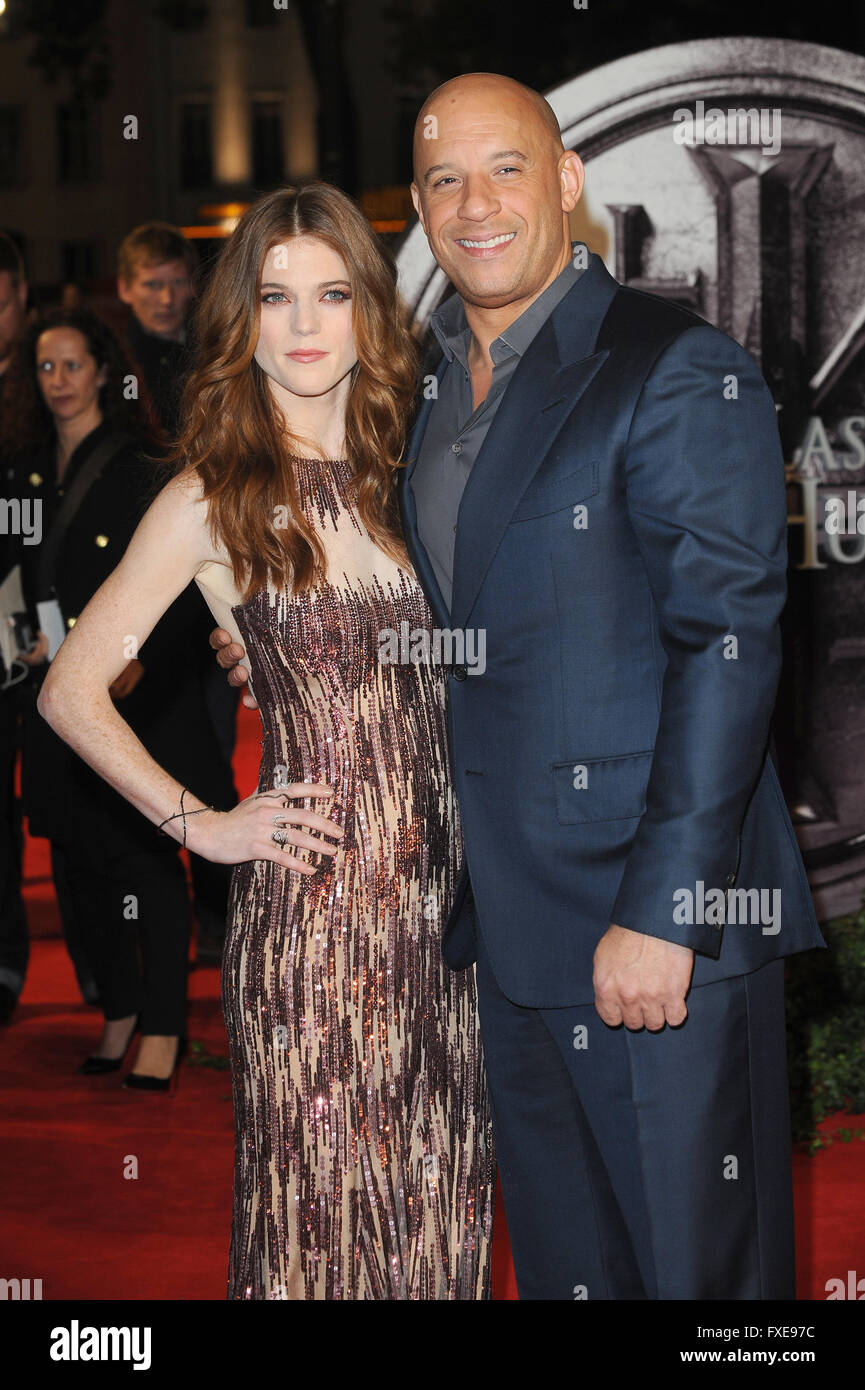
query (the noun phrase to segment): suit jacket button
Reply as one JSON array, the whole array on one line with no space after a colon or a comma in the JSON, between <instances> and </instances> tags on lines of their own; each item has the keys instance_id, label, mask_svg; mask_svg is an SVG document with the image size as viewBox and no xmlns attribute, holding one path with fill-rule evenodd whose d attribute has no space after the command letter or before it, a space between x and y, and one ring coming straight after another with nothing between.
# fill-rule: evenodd
<instances>
[{"instance_id":1,"label":"suit jacket button","mask_svg":"<svg viewBox=\"0 0 865 1390\"><path fill-rule=\"evenodd\" d=\"M467 679L467 668L463 665L455 665L452 669L453 678L460 681Z\"/></svg>"},{"instance_id":2,"label":"suit jacket button","mask_svg":"<svg viewBox=\"0 0 865 1390\"><path fill-rule=\"evenodd\" d=\"M98 547L103 548L108 545L108 536L101 534L95 537L95 543Z\"/></svg>"},{"instance_id":3,"label":"suit jacket button","mask_svg":"<svg viewBox=\"0 0 865 1390\"><path fill-rule=\"evenodd\" d=\"M731 887L735 883L736 875L734 872L728 874L726 881L726 886Z\"/></svg>"}]
</instances>

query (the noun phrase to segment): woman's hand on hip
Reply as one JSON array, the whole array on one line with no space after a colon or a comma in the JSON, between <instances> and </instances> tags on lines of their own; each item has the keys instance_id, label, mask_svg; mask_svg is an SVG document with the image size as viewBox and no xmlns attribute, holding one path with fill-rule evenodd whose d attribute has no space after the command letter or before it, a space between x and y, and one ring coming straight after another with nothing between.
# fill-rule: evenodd
<instances>
[{"instance_id":1,"label":"woman's hand on hip","mask_svg":"<svg viewBox=\"0 0 865 1390\"><path fill-rule=\"evenodd\" d=\"M345 831L337 822L314 810L308 810L293 803L304 800L329 800L333 794L333 787L316 783L292 783L283 787L251 795L227 812L205 810L187 818L187 848L212 862L234 864L254 860L269 860L309 876L317 871L319 864L311 865L296 857L292 850L302 848L333 856L340 846L329 841L342 839ZM274 832L286 835L284 847L273 839Z\"/></svg>"}]
</instances>

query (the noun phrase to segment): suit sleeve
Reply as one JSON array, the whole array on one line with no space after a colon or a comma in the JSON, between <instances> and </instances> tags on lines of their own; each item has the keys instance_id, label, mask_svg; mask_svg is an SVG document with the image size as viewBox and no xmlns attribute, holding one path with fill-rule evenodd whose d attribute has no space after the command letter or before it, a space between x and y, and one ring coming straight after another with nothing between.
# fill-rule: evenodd
<instances>
[{"instance_id":1,"label":"suit sleeve","mask_svg":"<svg viewBox=\"0 0 865 1390\"><path fill-rule=\"evenodd\" d=\"M677 890L726 889L735 881L742 820L763 766L781 663L780 615L785 602L787 557L784 467L773 400L751 356L728 336L707 325L686 330L663 352L645 382L631 425L625 462L627 507L652 593L659 640L665 655L658 728L643 814L630 850L610 921L718 957L724 926L676 921Z\"/></svg>"}]
</instances>

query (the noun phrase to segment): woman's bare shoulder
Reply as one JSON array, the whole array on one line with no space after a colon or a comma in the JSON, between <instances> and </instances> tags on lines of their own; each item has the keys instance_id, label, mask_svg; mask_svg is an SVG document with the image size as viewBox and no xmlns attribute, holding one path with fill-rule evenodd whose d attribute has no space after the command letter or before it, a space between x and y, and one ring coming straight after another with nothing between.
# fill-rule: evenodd
<instances>
[{"instance_id":1,"label":"woman's bare shoulder","mask_svg":"<svg viewBox=\"0 0 865 1390\"><path fill-rule=\"evenodd\" d=\"M202 479L194 466L188 465L168 479L163 489L173 501L181 505L191 507L198 506L205 507Z\"/></svg>"},{"instance_id":2,"label":"woman's bare shoulder","mask_svg":"<svg viewBox=\"0 0 865 1390\"><path fill-rule=\"evenodd\" d=\"M208 518L208 505L203 493L203 483L196 469L190 465L171 477L165 484L155 500L154 504L166 518L171 517L173 530L181 529L191 540L194 536L196 548L201 556L201 564L212 562L225 562L222 548L212 540Z\"/></svg>"}]
</instances>

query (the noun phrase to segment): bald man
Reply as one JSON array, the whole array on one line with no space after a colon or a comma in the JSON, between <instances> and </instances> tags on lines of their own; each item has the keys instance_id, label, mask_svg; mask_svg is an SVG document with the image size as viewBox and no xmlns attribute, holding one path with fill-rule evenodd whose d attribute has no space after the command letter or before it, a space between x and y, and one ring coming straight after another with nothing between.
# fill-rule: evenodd
<instances>
[{"instance_id":1,"label":"bald man","mask_svg":"<svg viewBox=\"0 0 865 1390\"><path fill-rule=\"evenodd\" d=\"M413 201L435 257L457 291L431 318L442 357L425 393L399 482L405 540L443 638L453 640L449 706L452 763L466 851L442 946L452 969L475 968L499 1166L520 1299L793 1299L795 1288L782 957L823 943L770 752L770 722L780 664L779 616L787 593L784 471L772 399L751 357L735 342L686 309L617 284L598 255L569 239L569 217L584 188L579 155L563 148L555 115L539 94L496 74L470 74L443 84L425 102L415 127Z\"/></svg>"}]
</instances>

